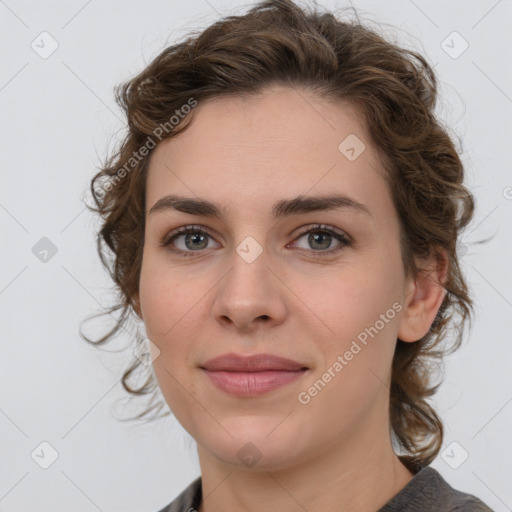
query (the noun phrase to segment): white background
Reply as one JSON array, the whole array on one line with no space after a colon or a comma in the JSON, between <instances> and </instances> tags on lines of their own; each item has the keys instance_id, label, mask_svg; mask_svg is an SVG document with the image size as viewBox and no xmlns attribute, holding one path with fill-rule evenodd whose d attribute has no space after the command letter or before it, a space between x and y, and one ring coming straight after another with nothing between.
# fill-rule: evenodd
<instances>
[{"instance_id":1,"label":"white background","mask_svg":"<svg viewBox=\"0 0 512 512\"><path fill-rule=\"evenodd\" d=\"M129 349L113 354L88 346L78 335L79 322L114 301L110 282L99 261L95 246L96 219L85 209L83 201L90 202L88 183L109 146L123 127L121 114L113 99L113 86L137 73L166 46L182 39L189 30L203 28L224 15L244 13L249 3L230 0L147 1L38 1L8 0L0 2L1 63L0 82L2 186L0 190L1 251L0 284L1 337L0 381L0 512L72 510L76 512L103 511L154 512L170 502L200 472L193 441L172 417L141 426L117 421L111 411L114 401L127 396L120 384L120 375L132 357ZM393 25L385 31L426 54L438 73L442 96L439 113L461 139L468 184L477 198L476 218L463 237L468 249L462 261L476 304L475 323L461 350L447 360L444 383L435 401L446 425L445 447L451 459L459 459L464 448L470 457L455 470L440 455L433 464L454 487L475 494L497 511L511 511L512 402L511 365L512 343L508 322L512 315L511 267L512 175L510 166L512 99L512 4L511 0L453 1L400 0L383 2L365 0L353 2L362 18ZM30 455L45 440L60 455L48 469L42 469ZM58 49L45 60L30 47L44 30L58 42ZM58 250L45 264L31 250L42 237L48 237ZM441 46L446 37L453 53L462 48L451 32L457 31L470 46L455 60ZM331 8L348 6L348 2L322 0L321 5ZM484 246L471 244L490 235L494 238ZM99 318L96 329L99 334L106 325Z\"/></svg>"}]
</instances>

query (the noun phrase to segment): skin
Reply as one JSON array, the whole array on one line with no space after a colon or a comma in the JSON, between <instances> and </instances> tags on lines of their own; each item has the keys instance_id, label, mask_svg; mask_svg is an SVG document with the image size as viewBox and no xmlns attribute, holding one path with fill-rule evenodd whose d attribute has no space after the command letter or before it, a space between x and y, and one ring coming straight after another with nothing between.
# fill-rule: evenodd
<instances>
[{"instance_id":1,"label":"skin","mask_svg":"<svg viewBox=\"0 0 512 512\"><path fill-rule=\"evenodd\" d=\"M433 259L419 262L427 269L421 279L406 278L400 254L398 217L383 175L378 153L369 140L356 109L345 103L330 104L309 90L273 86L258 98L236 97L205 100L194 109L195 120L185 132L158 145L151 156L146 193L146 229L138 300L148 336L161 352L153 363L158 383L172 412L197 443L204 497L200 512L279 510L285 512L312 510L374 512L401 490L413 476L394 454L390 440L388 407L391 365L397 338L412 343L427 333L444 298L446 270ZM300 379L256 398L236 398L214 387L198 365L228 351L242 354L271 353L298 361L310 368ZM366 205L372 216L344 209L296 214L275 221L270 214L273 203L300 195L319 196L335 193L345 194ZM402 307L307 405L298 402L298 393L308 390L366 328L374 325L397 302ZM224 206L228 213L223 220L169 210L149 214L149 210L161 197L170 194L208 199ZM158 243L179 226L199 225L209 231L208 242L185 242L185 234L174 240L175 253ZM298 230L319 223L336 228L351 238L347 247L318 228L329 239L314 243ZM337 147L350 134L356 134L367 148L352 162ZM250 235L264 251L250 264L236 252L237 246ZM253 467L246 466L236 453L250 441L262 456ZM329 255L319 253L336 247L340 250Z\"/></svg>"}]
</instances>

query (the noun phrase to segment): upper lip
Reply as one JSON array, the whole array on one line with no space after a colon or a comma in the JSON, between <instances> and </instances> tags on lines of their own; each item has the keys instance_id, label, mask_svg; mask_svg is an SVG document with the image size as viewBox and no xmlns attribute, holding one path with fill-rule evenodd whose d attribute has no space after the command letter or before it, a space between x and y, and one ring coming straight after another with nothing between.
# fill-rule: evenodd
<instances>
[{"instance_id":1,"label":"upper lip","mask_svg":"<svg viewBox=\"0 0 512 512\"><path fill-rule=\"evenodd\" d=\"M224 354L209 360L200 367L210 371L224 371L253 372L270 370L295 371L308 368L304 365L292 360L270 354L265 353L248 356L244 356L233 353Z\"/></svg>"}]
</instances>

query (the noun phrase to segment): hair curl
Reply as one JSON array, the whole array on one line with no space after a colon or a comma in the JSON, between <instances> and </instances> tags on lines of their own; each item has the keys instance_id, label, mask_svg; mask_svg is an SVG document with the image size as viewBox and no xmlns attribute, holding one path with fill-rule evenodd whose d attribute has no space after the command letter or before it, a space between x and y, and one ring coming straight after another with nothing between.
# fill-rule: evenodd
<instances>
[{"instance_id":1,"label":"hair curl","mask_svg":"<svg viewBox=\"0 0 512 512\"><path fill-rule=\"evenodd\" d=\"M394 443L406 453L399 457L413 472L430 463L439 452L443 438L443 423L428 401L441 384L431 384L432 369L461 344L466 320L471 320L473 304L459 264L458 241L462 230L471 221L474 210L474 197L463 184L463 166L448 132L435 117L437 82L433 69L419 53L398 46L357 21L342 21L329 12L305 11L289 0L266 0L255 6L244 15L224 17L203 31L165 49L139 74L115 88L115 99L126 115L128 128L124 139L105 161L90 183L95 205L87 207L101 216L102 225L97 237L98 252L119 293L119 302L103 314L121 311L114 328L98 340L84 339L98 345L108 341L124 328L134 312L140 317L138 290L144 240L146 174L151 150L141 157L141 148L165 126L169 128L169 114L178 111L194 97L197 101L234 94L253 95L272 85L303 86L317 92L326 99L347 101L357 107L362 114L368 133L381 156L386 178L400 221L402 259L406 275L419 276L413 256L424 256L443 248L448 259L446 294L429 332L417 342L406 343L398 339L392 365L390 397L390 425ZM142 364L136 357L122 377L123 387L134 396L158 392L155 376L150 372L142 386L133 387L128 379ZM167 130L161 140L171 138L185 129L193 119L193 111L178 125ZM439 348L453 322L456 335L450 347ZM160 400L135 418L140 418L165 405Z\"/></svg>"}]
</instances>

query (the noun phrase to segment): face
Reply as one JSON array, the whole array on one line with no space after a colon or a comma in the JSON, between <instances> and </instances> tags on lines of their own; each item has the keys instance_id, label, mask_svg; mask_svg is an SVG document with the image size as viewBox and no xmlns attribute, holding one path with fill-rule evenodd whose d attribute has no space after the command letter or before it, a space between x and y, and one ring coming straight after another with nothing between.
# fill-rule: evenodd
<instances>
[{"instance_id":1,"label":"face","mask_svg":"<svg viewBox=\"0 0 512 512\"><path fill-rule=\"evenodd\" d=\"M330 104L310 91L273 87L257 98L223 98L204 101L195 108L195 121L178 137L163 142L154 150L148 172L146 196L146 226L139 299L148 337L161 351L153 363L160 388L172 412L205 452L226 463L242 467L244 451L254 451L260 469L283 467L303 461L327 449L347 442L359 433L387 428L390 369L408 287L400 255L399 221L383 176L381 164L356 110L343 103ZM303 371L266 371L259 375L211 373L202 368L212 358L228 353L241 355L270 354L298 362ZM163 201L151 211L162 198L170 195L215 203L219 215L210 215L214 210ZM314 199L343 195L362 205L359 209L341 201L318 205ZM299 197L313 201L281 203Z\"/></svg>"}]
</instances>

